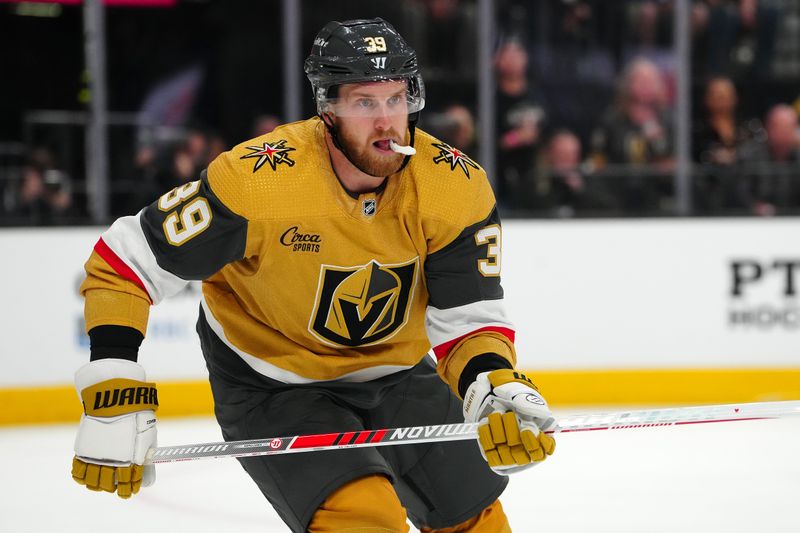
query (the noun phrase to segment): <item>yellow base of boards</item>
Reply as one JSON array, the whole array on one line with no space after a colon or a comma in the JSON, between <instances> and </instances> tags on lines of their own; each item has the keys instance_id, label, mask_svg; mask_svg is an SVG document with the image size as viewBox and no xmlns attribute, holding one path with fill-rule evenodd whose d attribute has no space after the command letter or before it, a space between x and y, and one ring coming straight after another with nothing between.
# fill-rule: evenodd
<instances>
[{"instance_id":1,"label":"yellow base of boards","mask_svg":"<svg viewBox=\"0 0 800 533\"><path fill-rule=\"evenodd\" d=\"M679 405L756 402L800 399L800 368L772 369L678 369L527 371L552 406L557 407L600 405L606 406L621 405ZM7 425L78 422L82 407L74 386L63 386L14 388L0 389L0 425ZM158 417L213 415L213 400L208 382L199 381L157 383L159 399Z\"/></svg>"}]
</instances>

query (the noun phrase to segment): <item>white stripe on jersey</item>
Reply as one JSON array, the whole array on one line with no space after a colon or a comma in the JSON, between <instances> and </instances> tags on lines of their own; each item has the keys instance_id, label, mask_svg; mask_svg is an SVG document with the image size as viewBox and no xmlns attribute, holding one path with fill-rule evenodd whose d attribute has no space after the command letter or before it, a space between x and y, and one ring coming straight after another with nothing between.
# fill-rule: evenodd
<instances>
[{"instance_id":1,"label":"white stripe on jersey","mask_svg":"<svg viewBox=\"0 0 800 533\"><path fill-rule=\"evenodd\" d=\"M428 305L426 312L425 327L432 347L436 347L480 329L488 327L501 327L513 330L514 327L507 318L502 298L495 300L484 300L461 306L447 309L439 309Z\"/></svg>"},{"instance_id":2,"label":"white stripe on jersey","mask_svg":"<svg viewBox=\"0 0 800 533\"><path fill-rule=\"evenodd\" d=\"M205 318L212 330L222 342L238 355L255 371L269 378L283 383L294 384L320 383L326 381L349 382L359 383L374 380L394 373L412 368L415 365L386 365L376 366L352 372L331 380L318 380L307 378L293 372L277 367L264 360L245 352L237 347L227 339L222 326L216 319L208 306L204 296L201 296L201 304L204 312Z\"/></svg>"},{"instance_id":3,"label":"white stripe on jersey","mask_svg":"<svg viewBox=\"0 0 800 533\"><path fill-rule=\"evenodd\" d=\"M142 210L137 215L123 217L116 220L109 229L104 232L101 237L108 247L129 267L133 270L143 283L154 305L166 298L178 293L187 285L188 281L174 275L159 266L144 234L140 221Z\"/></svg>"}]
</instances>

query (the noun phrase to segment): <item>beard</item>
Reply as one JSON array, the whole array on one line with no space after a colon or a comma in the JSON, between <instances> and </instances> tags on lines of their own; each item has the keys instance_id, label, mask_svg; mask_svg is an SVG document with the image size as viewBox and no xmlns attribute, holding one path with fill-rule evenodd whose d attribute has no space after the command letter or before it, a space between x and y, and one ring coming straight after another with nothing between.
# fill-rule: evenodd
<instances>
[{"instance_id":1,"label":"beard","mask_svg":"<svg viewBox=\"0 0 800 533\"><path fill-rule=\"evenodd\" d=\"M372 139L363 144L348 133L346 129L339 127L338 132L339 141L343 148L343 152L351 163L362 172L371 176L382 178L393 174L399 170L403 162L405 155L393 152L388 154L379 153L373 149L372 142L378 139ZM378 138L390 138L402 140L406 137L397 134L393 129Z\"/></svg>"}]
</instances>

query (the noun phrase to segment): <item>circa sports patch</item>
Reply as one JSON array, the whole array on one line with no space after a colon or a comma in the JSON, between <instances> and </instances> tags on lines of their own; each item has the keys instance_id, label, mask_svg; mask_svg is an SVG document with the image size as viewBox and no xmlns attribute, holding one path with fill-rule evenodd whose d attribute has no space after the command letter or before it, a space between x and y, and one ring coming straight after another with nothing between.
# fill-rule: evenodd
<instances>
[{"instance_id":1,"label":"circa sports patch","mask_svg":"<svg viewBox=\"0 0 800 533\"><path fill-rule=\"evenodd\" d=\"M438 143L432 143L432 145L439 149L439 154L433 158L433 163L438 164L444 162L448 163L450 166L450 171L455 170L456 166L460 167L468 179L470 180L469 167L476 169L480 167L462 152L456 148L452 147L446 143L440 142Z\"/></svg>"},{"instance_id":2,"label":"circa sports patch","mask_svg":"<svg viewBox=\"0 0 800 533\"><path fill-rule=\"evenodd\" d=\"M275 142L263 142L261 146L249 146L245 147L253 152L240 157L242 159L257 158L253 170L254 173L260 169L265 163L269 163L272 170L276 170L277 165L282 163L292 167L296 162L289 157L288 152L295 151L295 148L286 146L287 141L284 138Z\"/></svg>"}]
</instances>

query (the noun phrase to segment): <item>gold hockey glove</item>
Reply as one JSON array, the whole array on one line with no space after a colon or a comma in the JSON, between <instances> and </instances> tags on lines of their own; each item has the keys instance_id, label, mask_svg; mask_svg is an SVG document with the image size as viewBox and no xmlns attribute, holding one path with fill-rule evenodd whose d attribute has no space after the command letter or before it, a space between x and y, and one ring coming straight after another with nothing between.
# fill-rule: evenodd
<instances>
[{"instance_id":1,"label":"gold hockey glove","mask_svg":"<svg viewBox=\"0 0 800 533\"><path fill-rule=\"evenodd\" d=\"M495 472L505 475L528 468L542 461L554 452L555 440L544 432L555 426L555 420L544 399L528 377L518 371L510 369L500 369L479 374L474 382L467 389L464 401L464 414L466 422L479 422L479 445L481 453Z\"/></svg>"}]
</instances>

